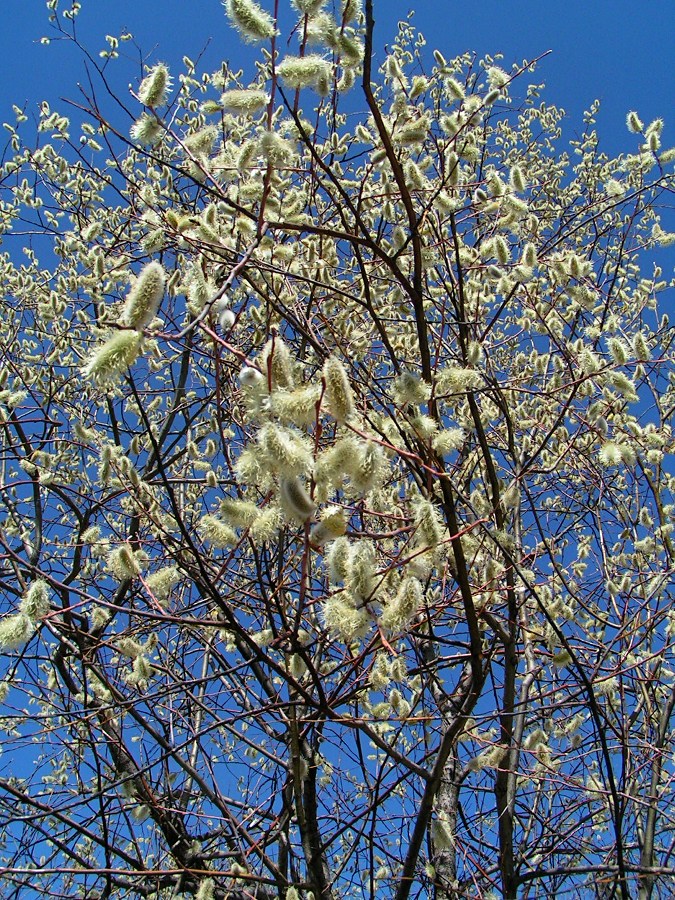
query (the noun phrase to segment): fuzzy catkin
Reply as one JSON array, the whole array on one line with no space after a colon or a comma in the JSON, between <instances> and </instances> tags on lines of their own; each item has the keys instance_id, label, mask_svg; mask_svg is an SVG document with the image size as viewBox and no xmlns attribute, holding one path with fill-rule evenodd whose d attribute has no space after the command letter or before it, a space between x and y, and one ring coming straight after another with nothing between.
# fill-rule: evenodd
<instances>
[{"instance_id":1,"label":"fuzzy catkin","mask_svg":"<svg viewBox=\"0 0 675 900\"><path fill-rule=\"evenodd\" d=\"M165 281L165 273L163 268L157 261L152 261L143 268L131 289L125 303L118 323L139 330L147 326L155 317L164 293Z\"/></svg>"},{"instance_id":2,"label":"fuzzy catkin","mask_svg":"<svg viewBox=\"0 0 675 900\"><path fill-rule=\"evenodd\" d=\"M418 610L422 602L423 596L422 586L419 580L411 575L403 579L395 596L385 605L380 620L383 626L390 631L395 632L399 631L405 627Z\"/></svg>"},{"instance_id":3,"label":"fuzzy catkin","mask_svg":"<svg viewBox=\"0 0 675 900\"><path fill-rule=\"evenodd\" d=\"M143 80L139 88L138 95L140 102L153 109L166 103L167 97L171 87L171 77L168 69L165 64L160 63L151 69L147 76Z\"/></svg>"},{"instance_id":4,"label":"fuzzy catkin","mask_svg":"<svg viewBox=\"0 0 675 900\"><path fill-rule=\"evenodd\" d=\"M200 881L198 890L194 900L215 900L215 883L213 878L205 878Z\"/></svg>"},{"instance_id":5,"label":"fuzzy catkin","mask_svg":"<svg viewBox=\"0 0 675 900\"><path fill-rule=\"evenodd\" d=\"M292 0L292 5L296 8L299 13L311 16L317 14L325 4L327 0Z\"/></svg>"},{"instance_id":6,"label":"fuzzy catkin","mask_svg":"<svg viewBox=\"0 0 675 900\"><path fill-rule=\"evenodd\" d=\"M111 573L121 582L134 578L140 573L140 567L135 555L130 545L125 543L111 552L108 558L108 567Z\"/></svg>"},{"instance_id":7,"label":"fuzzy catkin","mask_svg":"<svg viewBox=\"0 0 675 900\"><path fill-rule=\"evenodd\" d=\"M226 498L221 501L220 508L221 515L231 526L244 528L250 527L260 514L257 504L251 501L232 498Z\"/></svg>"},{"instance_id":8,"label":"fuzzy catkin","mask_svg":"<svg viewBox=\"0 0 675 900\"><path fill-rule=\"evenodd\" d=\"M383 464L383 454L380 446L374 442L369 441L360 447L353 465L349 470L352 487L360 493L365 494L374 488L382 470Z\"/></svg>"},{"instance_id":9,"label":"fuzzy catkin","mask_svg":"<svg viewBox=\"0 0 675 900\"><path fill-rule=\"evenodd\" d=\"M537 253L536 248L533 243L528 242L523 249L522 264L528 267L534 267L537 263Z\"/></svg>"},{"instance_id":10,"label":"fuzzy catkin","mask_svg":"<svg viewBox=\"0 0 675 900\"><path fill-rule=\"evenodd\" d=\"M287 86L296 89L301 89L311 87L318 87L324 83L328 83L332 75L332 65L319 54L309 54L303 57L288 56L283 59L277 69L278 73Z\"/></svg>"},{"instance_id":11,"label":"fuzzy catkin","mask_svg":"<svg viewBox=\"0 0 675 900\"><path fill-rule=\"evenodd\" d=\"M161 122L153 115L143 113L133 124L130 130L130 135L132 139L145 146L153 146L159 142L164 132Z\"/></svg>"},{"instance_id":12,"label":"fuzzy catkin","mask_svg":"<svg viewBox=\"0 0 675 900\"><path fill-rule=\"evenodd\" d=\"M272 390L277 389L292 391L296 385L293 373L293 366L289 348L281 338L276 337L267 342L261 354L261 369L268 377Z\"/></svg>"},{"instance_id":13,"label":"fuzzy catkin","mask_svg":"<svg viewBox=\"0 0 675 900\"><path fill-rule=\"evenodd\" d=\"M642 332L636 332L633 339L633 349L637 360L644 361L649 361L651 355L649 349L646 339Z\"/></svg>"},{"instance_id":14,"label":"fuzzy catkin","mask_svg":"<svg viewBox=\"0 0 675 900\"><path fill-rule=\"evenodd\" d=\"M226 12L232 23L246 41L257 42L272 38L275 33L275 26L274 19L253 0L225 0Z\"/></svg>"},{"instance_id":15,"label":"fuzzy catkin","mask_svg":"<svg viewBox=\"0 0 675 900\"><path fill-rule=\"evenodd\" d=\"M223 93L221 97L221 105L227 111L237 115L252 115L266 107L269 102L269 94L261 90L249 89L233 89Z\"/></svg>"},{"instance_id":16,"label":"fuzzy catkin","mask_svg":"<svg viewBox=\"0 0 675 900\"><path fill-rule=\"evenodd\" d=\"M633 133L640 133L644 130L644 125L635 111L630 111L627 115L626 119L626 123L629 130Z\"/></svg>"},{"instance_id":17,"label":"fuzzy catkin","mask_svg":"<svg viewBox=\"0 0 675 900\"><path fill-rule=\"evenodd\" d=\"M229 547L237 543L237 536L235 531L228 525L215 516L211 515L207 515L202 517L199 523L198 528L204 540L209 543L215 548L222 549Z\"/></svg>"},{"instance_id":18,"label":"fuzzy catkin","mask_svg":"<svg viewBox=\"0 0 675 900\"><path fill-rule=\"evenodd\" d=\"M301 524L307 521L313 514L315 505L299 478L282 478L280 482L279 495L282 508L289 518Z\"/></svg>"},{"instance_id":19,"label":"fuzzy catkin","mask_svg":"<svg viewBox=\"0 0 675 900\"><path fill-rule=\"evenodd\" d=\"M343 594L326 599L323 609L323 616L326 626L330 632L343 641L350 642L356 638L362 637L369 629L371 625L371 620L365 608L356 608L353 603L348 602L347 596Z\"/></svg>"},{"instance_id":20,"label":"fuzzy catkin","mask_svg":"<svg viewBox=\"0 0 675 900\"><path fill-rule=\"evenodd\" d=\"M598 453L597 456L598 461L601 466L606 467L614 466L620 464L622 460L621 448L616 442L608 441L603 444Z\"/></svg>"},{"instance_id":21,"label":"fuzzy catkin","mask_svg":"<svg viewBox=\"0 0 675 900\"><path fill-rule=\"evenodd\" d=\"M294 155L294 148L292 143L273 131L265 131L260 138L259 144L260 150L267 161L271 166L281 168L288 164L292 159Z\"/></svg>"},{"instance_id":22,"label":"fuzzy catkin","mask_svg":"<svg viewBox=\"0 0 675 900\"><path fill-rule=\"evenodd\" d=\"M519 166L514 166L510 174L510 183L514 190L521 192L526 191L527 184L522 171Z\"/></svg>"},{"instance_id":23,"label":"fuzzy catkin","mask_svg":"<svg viewBox=\"0 0 675 900\"><path fill-rule=\"evenodd\" d=\"M250 527L251 537L256 541L268 541L272 539L282 524L281 510L276 506L269 506L259 512L258 516L253 522Z\"/></svg>"},{"instance_id":24,"label":"fuzzy catkin","mask_svg":"<svg viewBox=\"0 0 675 900\"><path fill-rule=\"evenodd\" d=\"M326 558L330 578L331 582L335 584L346 581L348 579L351 566L351 555L352 549L349 540L342 536L331 542Z\"/></svg>"},{"instance_id":25,"label":"fuzzy catkin","mask_svg":"<svg viewBox=\"0 0 675 900\"><path fill-rule=\"evenodd\" d=\"M314 545L320 546L329 541L333 540L345 534L346 528L346 520L344 512L341 508L333 506L327 509L322 513L320 522L315 525L310 534L310 539Z\"/></svg>"},{"instance_id":26,"label":"fuzzy catkin","mask_svg":"<svg viewBox=\"0 0 675 900\"><path fill-rule=\"evenodd\" d=\"M221 330L226 334L232 329L236 321L236 314L231 310L225 309L220 312L218 319L218 322Z\"/></svg>"},{"instance_id":27,"label":"fuzzy catkin","mask_svg":"<svg viewBox=\"0 0 675 900\"><path fill-rule=\"evenodd\" d=\"M425 546L429 548L435 548L440 543L442 534L441 526L436 508L430 501L420 498L414 505L414 517L416 528L416 533L417 543L421 546Z\"/></svg>"},{"instance_id":28,"label":"fuzzy catkin","mask_svg":"<svg viewBox=\"0 0 675 900\"><path fill-rule=\"evenodd\" d=\"M330 413L339 423L343 423L353 414L354 408L353 395L347 372L342 362L336 356L331 356L326 361L323 367L323 375L325 382L325 394L328 408Z\"/></svg>"},{"instance_id":29,"label":"fuzzy catkin","mask_svg":"<svg viewBox=\"0 0 675 900\"><path fill-rule=\"evenodd\" d=\"M187 136L184 140L184 144L187 150L195 157L205 157L211 152L214 143L218 135L217 129L213 126L208 125Z\"/></svg>"},{"instance_id":30,"label":"fuzzy catkin","mask_svg":"<svg viewBox=\"0 0 675 900\"><path fill-rule=\"evenodd\" d=\"M272 411L280 420L290 422L299 426L308 425L314 422L316 418L316 408L320 395L320 386L311 384L293 391L275 391L270 398L270 407Z\"/></svg>"},{"instance_id":31,"label":"fuzzy catkin","mask_svg":"<svg viewBox=\"0 0 675 900\"><path fill-rule=\"evenodd\" d=\"M245 365L240 371L239 376L239 382L242 387L249 388L253 387L259 384L263 381L263 375L256 369Z\"/></svg>"},{"instance_id":32,"label":"fuzzy catkin","mask_svg":"<svg viewBox=\"0 0 675 900\"><path fill-rule=\"evenodd\" d=\"M174 586L180 579L180 574L178 570L175 566L167 566L146 577L146 585L148 589L159 603L164 602L169 596Z\"/></svg>"},{"instance_id":33,"label":"fuzzy catkin","mask_svg":"<svg viewBox=\"0 0 675 900\"><path fill-rule=\"evenodd\" d=\"M369 541L361 540L353 550L347 580L347 586L350 593L354 598L358 606L370 598L375 589L375 554L373 546Z\"/></svg>"},{"instance_id":34,"label":"fuzzy catkin","mask_svg":"<svg viewBox=\"0 0 675 900\"><path fill-rule=\"evenodd\" d=\"M25 613L21 612L20 613L6 617L0 621L0 648L9 649L17 649L27 642L32 636L35 631L35 625Z\"/></svg>"},{"instance_id":35,"label":"fuzzy catkin","mask_svg":"<svg viewBox=\"0 0 675 900\"><path fill-rule=\"evenodd\" d=\"M120 331L112 336L102 345L94 351L82 369L82 374L96 385L104 387L114 384L125 370L135 362L140 353L142 336L135 331Z\"/></svg>"},{"instance_id":36,"label":"fuzzy catkin","mask_svg":"<svg viewBox=\"0 0 675 900\"><path fill-rule=\"evenodd\" d=\"M49 589L47 583L42 579L37 579L28 589L23 597L19 606L20 612L28 616L31 621L35 623L42 619L50 610L50 602Z\"/></svg>"},{"instance_id":37,"label":"fuzzy catkin","mask_svg":"<svg viewBox=\"0 0 675 900\"><path fill-rule=\"evenodd\" d=\"M272 472L296 475L306 473L311 467L312 459L311 452L306 442L300 434L284 427L269 423L260 430L258 437L258 442L261 449L260 461Z\"/></svg>"}]
</instances>

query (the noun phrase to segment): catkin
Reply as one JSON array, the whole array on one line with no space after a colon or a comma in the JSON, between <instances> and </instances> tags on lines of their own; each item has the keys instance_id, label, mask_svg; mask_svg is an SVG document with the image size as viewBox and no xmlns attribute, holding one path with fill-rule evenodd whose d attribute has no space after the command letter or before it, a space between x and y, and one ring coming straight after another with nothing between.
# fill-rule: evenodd
<instances>
[{"instance_id":1,"label":"catkin","mask_svg":"<svg viewBox=\"0 0 675 900\"><path fill-rule=\"evenodd\" d=\"M157 261L152 261L144 267L135 282L126 300L120 319L118 323L139 330L147 326L153 319L157 312L164 292L165 282L165 273L163 268Z\"/></svg>"},{"instance_id":2,"label":"catkin","mask_svg":"<svg viewBox=\"0 0 675 900\"><path fill-rule=\"evenodd\" d=\"M338 422L343 423L353 414L354 408L353 394L345 367L337 357L331 356L326 361L323 368L323 375L326 387L325 394L328 408L331 414Z\"/></svg>"},{"instance_id":3,"label":"catkin","mask_svg":"<svg viewBox=\"0 0 675 900\"><path fill-rule=\"evenodd\" d=\"M344 582L348 579L351 565L351 555L352 549L349 540L342 536L331 542L326 558L330 579L332 583L336 584Z\"/></svg>"},{"instance_id":4,"label":"catkin","mask_svg":"<svg viewBox=\"0 0 675 900\"><path fill-rule=\"evenodd\" d=\"M332 66L330 62L317 54L309 54L303 57L287 56L278 65L278 74L289 88L300 89L311 87L319 87L324 83L329 82L332 72Z\"/></svg>"},{"instance_id":5,"label":"catkin","mask_svg":"<svg viewBox=\"0 0 675 900\"><path fill-rule=\"evenodd\" d=\"M140 352L142 336L135 331L119 331L92 353L82 370L84 376L98 386L108 386L114 384L123 372L136 361Z\"/></svg>"},{"instance_id":6,"label":"catkin","mask_svg":"<svg viewBox=\"0 0 675 900\"><path fill-rule=\"evenodd\" d=\"M347 582L347 586L350 593L359 605L369 599L375 590L375 555L373 545L368 541L362 539L356 546L352 553Z\"/></svg>"},{"instance_id":7,"label":"catkin","mask_svg":"<svg viewBox=\"0 0 675 900\"><path fill-rule=\"evenodd\" d=\"M161 63L154 66L142 82L139 88L138 95L140 102L153 109L166 103L167 97L171 87L171 77L168 69L165 64Z\"/></svg>"},{"instance_id":8,"label":"catkin","mask_svg":"<svg viewBox=\"0 0 675 900\"><path fill-rule=\"evenodd\" d=\"M346 520L345 515L342 509L338 507L330 507L322 513L320 522L315 525L311 532L310 537L313 544L317 546L321 546L325 543L336 539L344 534L346 529Z\"/></svg>"},{"instance_id":9,"label":"catkin","mask_svg":"<svg viewBox=\"0 0 675 900\"><path fill-rule=\"evenodd\" d=\"M298 478L282 478L280 482L280 488L279 495L282 508L289 518L300 523L306 522L313 514L315 506L304 486Z\"/></svg>"},{"instance_id":10,"label":"catkin","mask_svg":"<svg viewBox=\"0 0 675 900\"><path fill-rule=\"evenodd\" d=\"M5 649L17 649L27 642L35 632L35 625L25 613L19 613L4 618L0 622L0 648Z\"/></svg>"},{"instance_id":11,"label":"catkin","mask_svg":"<svg viewBox=\"0 0 675 900\"><path fill-rule=\"evenodd\" d=\"M226 0L225 4L228 17L244 39L250 42L257 42L272 38L275 33L275 26L274 19L253 0Z\"/></svg>"},{"instance_id":12,"label":"catkin","mask_svg":"<svg viewBox=\"0 0 675 900\"><path fill-rule=\"evenodd\" d=\"M422 601L423 595L422 585L416 577L408 576L403 579L395 597L391 599L384 607L380 620L383 626L391 632L397 632L404 628L416 613Z\"/></svg>"},{"instance_id":13,"label":"catkin","mask_svg":"<svg viewBox=\"0 0 675 900\"><path fill-rule=\"evenodd\" d=\"M225 92L221 97L221 104L224 109L236 115L252 115L265 107L269 102L269 94L261 90L247 89L234 89Z\"/></svg>"},{"instance_id":14,"label":"catkin","mask_svg":"<svg viewBox=\"0 0 675 900\"><path fill-rule=\"evenodd\" d=\"M31 621L35 623L42 619L50 611L50 604L49 589L47 583L42 579L38 579L29 587L21 601L19 608L20 612L28 616Z\"/></svg>"}]
</instances>

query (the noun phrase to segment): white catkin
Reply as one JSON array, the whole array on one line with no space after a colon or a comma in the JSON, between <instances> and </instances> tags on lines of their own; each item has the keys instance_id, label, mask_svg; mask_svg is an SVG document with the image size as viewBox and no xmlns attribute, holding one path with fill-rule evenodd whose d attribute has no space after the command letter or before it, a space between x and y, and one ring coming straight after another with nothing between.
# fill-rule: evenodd
<instances>
[{"instance_id":1,"label":"white catkin","mask_svg":"<svg viewBox=\"0 0 675 900\"><path fill-rule=\"evenodd\" d=\"M134 141L138 142L145 146L152 146L158 143L164 133L164 129L160 120L153 115L143 113L133 124L130 130L130 135Z\"/></svg>"},{"instance_id":2,"label":"white catkin","mask_svg":"<svg viewBox=\"0 0 675 900\"><path fill-rule=\"evenodd\" d=\"M224 333L228 333L235 324L236 318L235 314L232 310L226 309L219 314L219 319L218 319L220 328Z\"/></svg>"},{"instance_id":3,"label":"white catkin","mask_svg":"<svg viewBox=\"0 0 675 900\"><path fill-rule=\"evenodd\" d=\"M310 538L313 544L319 546L329 541L332 541L345 534L346 528L346 518L343 510L338 507L330 507L322 513L320 522L315 525L311 531Z\"/></svg>"},{"instance_id":4,"label":"white catkin","mask_svg":"<svg viewBox=\"0 0 675 900\"><path fill-rule=\"evenodd\" d=\"M418 579L412 576L408 576L403 579L396 595L385 605L381 617L381 622L384 627L393 632L398 631L405 627L418 610L422 602L423 596L422 586Z\"/></svg>"},{"instance_id":5,"label":"white catkin","mask_svg":"<svg viewBox=\"0 0 675 900\"><path fill-rule=\"evenodd\" d=\"M292 5L302 14L311 16L317 14L325 4L327 0L292 0Z\"/></svg>"},{"instance_id":6,"label":"white catkin","mask_svg":"<svg viewBox=\"0 0 675 900\"><path fill-rule=\"evenodd\" d=\"M202 517L198 524L198 529L204 540L210 543L214 548L223 549L237 544L237 536L235 531L227 524L214 515L207 515Z\"/></svg>"},{"instance_id":7,"label":"white catkin","mask_svg":"<svg viewBox=\"0 0 675 900\"><path fill-rule=\"evenodd\" d=\"M215 900L215 883L213 878L205 878L200 881L198 890L195 896L195 900Z\"/></svg>"},{"instance_id":8,"label":"white catkin","mask_svg":"<svg viewBox=\"0 0 675 900\"><path fill-rule=\"evenodd\" d=\"M263 380L263 376L261 372L254 368L245 365L240 371L239 376L239 382L242 387L252 387L260 384Z\"/></svg>"},{"instance_id":9,"label":"white catkin","mask_svg":"<svg viewBox=\"0 0 675 900\"><path fill-rule=\"evenodd\" d=\"M344 534L347 529L347 521L344 513L339 506L331 506L321 514L321 520L312 530L310 537L313 544L320 546L328 541L332 541Z\"/></svg>"},{"instance_id":10,"label":"white catkin","mask_svg":"<svg viewBox=\"0 0 675 900\"><path fill-rule=\"evenodd\" d=\"M359 605L368 600L375 590L375 565L376 559L373 545L368 540L360 540L352 551L348 577L348 590Z\"/></svg>"},{"instance_id":11,"label":"white catkin","mask_svg":"<svg viewBox=\"0 0 675 900\"><path fill-rule=\"evenodd\" d=\"M299 475L307 472L311 467L312 460L311 451L307 441L299 433L268 422L260 431L258 435L258 443L263 452L260 456L262 462L268 466L271 471L287 475Z\"/></svg>"},{"instance_id":12,"label":"white catkin","mask_svg":"<svg viewBox=\"0 0 675 900\"><path fill-rule=\"evenodd\" d=\"M328 630L345 642L349 642L366 634L372 624L366 608L356 608L354 604L349 602L349 598L342 595L327 598L323 608L323 617Z\"/></svg>"},{"instance_id":13,"label":"white catkin","mask_svg":"<svg viewBox=\"0 0 675 900\"><path fill-rule=\"evenodd\" d=\"M281 338L276 337L267 342L261 354L260 368L265 375L269 373L272 389L281 389L290 391L294 389L295 385L291 355L288 347Z\"/></svg>"}]
</instances>

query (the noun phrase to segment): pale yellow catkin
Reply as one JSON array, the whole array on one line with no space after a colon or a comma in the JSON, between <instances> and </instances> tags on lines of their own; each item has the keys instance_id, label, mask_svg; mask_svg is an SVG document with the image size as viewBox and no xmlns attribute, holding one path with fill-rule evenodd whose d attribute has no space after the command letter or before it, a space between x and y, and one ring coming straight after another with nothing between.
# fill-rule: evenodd
<instances>
[{"instance_id":1,"label":"pale yellow catkin","mask_svg":"<svg viewBox=\"0 0 675 900\"><path fill-rule=\"evenodd\" d=\"M126 300L118 323L139 330L147 326L155 317L164 293L166 276L163 268L157 261L152 261L144 267L132 287Z\"/></svg>"},{"instance_id":2,"label":"pale yellow catkin","mask_svg":"<svg viewBox=\"0 0 675 900\"><path fill-rule=\"evenodd\" d=\"M347 372L342 362L336 356L330 356L326 361L323 367L323 375L325 383L325 395L329 412L338 422L343 423L350 418L354 411L354 399Z\"/></svg>"},{"instance_id":3,"label":"pale yellow catkin","mask_svg":"<svg viewBox=\"0 0 675 900\"><path fill-rule=\"evenodd\" d=\"M282 478L280 482L279 495L281 504L284 511L291 519L300 523L306 522L312 515L315 509L315 505L299 478Z\"/></svg>"}]
</instances>

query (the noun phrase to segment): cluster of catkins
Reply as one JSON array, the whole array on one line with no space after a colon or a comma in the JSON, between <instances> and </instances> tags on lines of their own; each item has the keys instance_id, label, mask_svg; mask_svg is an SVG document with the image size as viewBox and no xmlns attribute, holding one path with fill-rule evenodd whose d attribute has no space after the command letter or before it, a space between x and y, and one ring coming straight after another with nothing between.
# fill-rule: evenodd
<instances>
[{"instance_id":1,"label":"cluster of catkins","mask_svg":"<svg viewBox=\"0 0 675 900\"><path fill-rule=\"evenodd\" d=\"M389 633L399 633L416 614L424 598L418 557L429 556L442 540L442 529L434 504L419 497L413 502L415 539L410 546L414 562L401 574L391 565L381 568L375 543L363 537L346 536L350 514L349 503L381 488L389 469L381 443L362 436L353 393L346 368L337 356L329 356L322 367L320 382L300 384L291 353L281 338L275 335L265 346L257 360L241 369L240 380L250 419L258 426L256 436L241 452L236 464L237 479L248 492L255 489L275 499L262 508L247 498L227 498L221 502L219 514L203 517L199 525L203 538L218 547L232 546L238 539L237 529L245 528L253 539L270 539L282 521L305 528L311 548L324 553L332 590L323 607L324 619L329 630L343 641L350 642L365 635L376 622ZM307 428L328 415L337 423L332 443L317 452L314 438L307 435Z\"/></svg>"},{"instance_id":2,"label":"cluster of catkins","mask_svg":"<svg viewBox=\"0 0 675 900\"><path fill-rule=\"evenodd\" d=\"M100 387L114 384L125 370L136 361L141 352L143 339L143 331L155 317L164 294L165 282L165 271L159 262L152 261L144 267L135 281L127 297L117 322L119 329L91 354L82 370L84 376Z\"/></svg>"}]
</instances>

